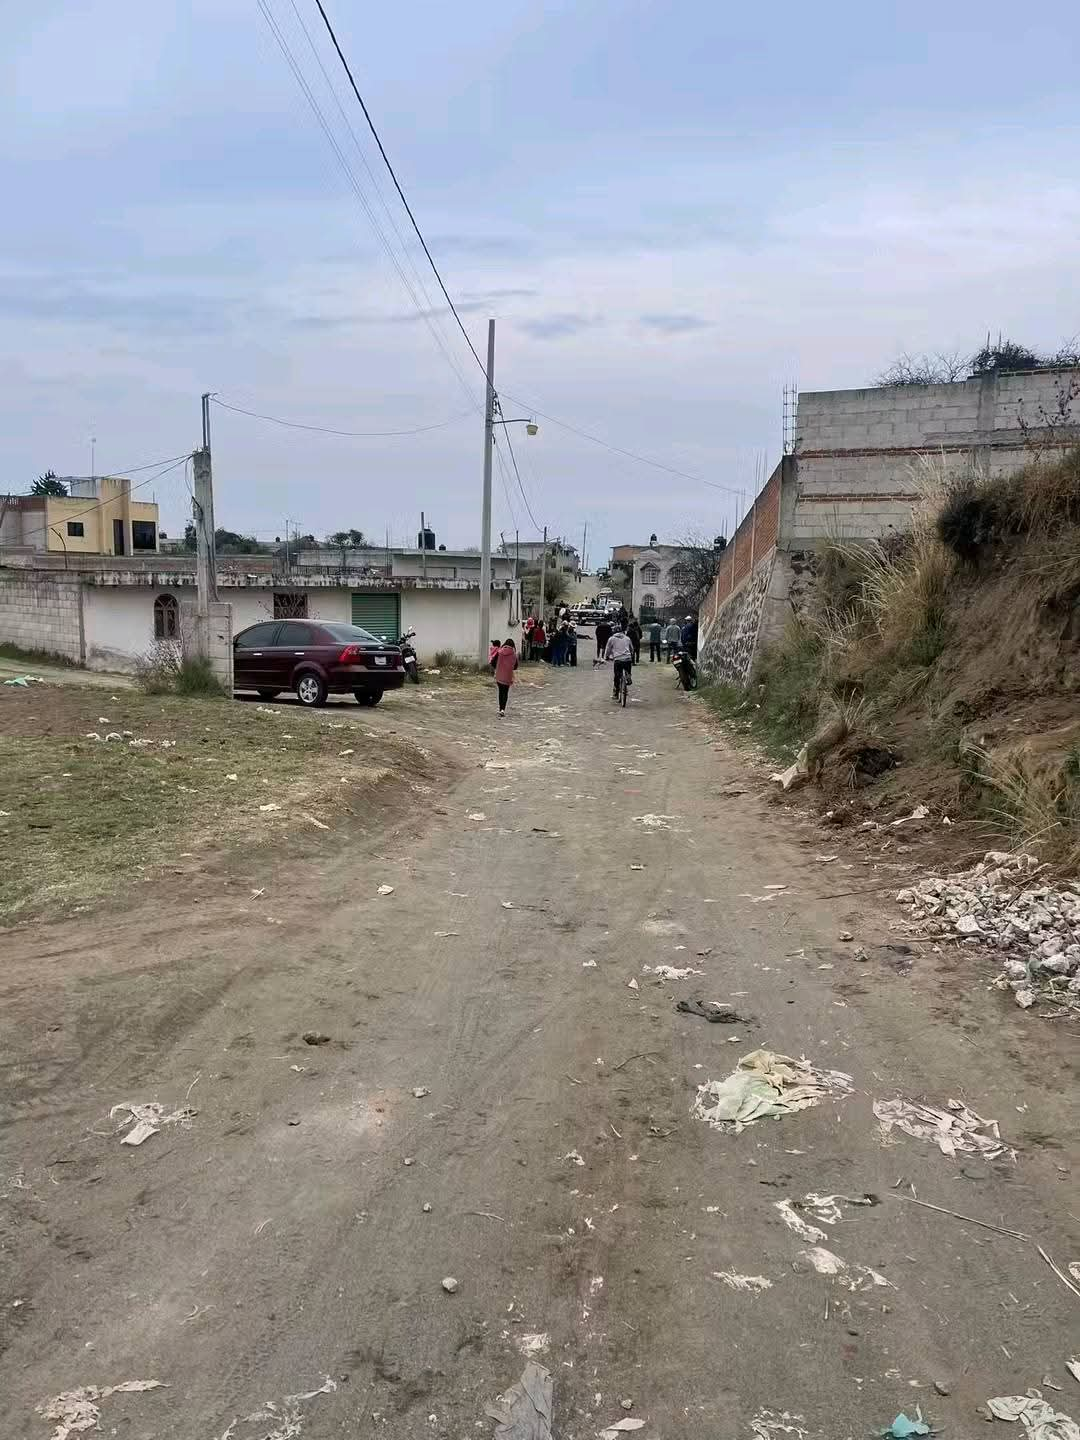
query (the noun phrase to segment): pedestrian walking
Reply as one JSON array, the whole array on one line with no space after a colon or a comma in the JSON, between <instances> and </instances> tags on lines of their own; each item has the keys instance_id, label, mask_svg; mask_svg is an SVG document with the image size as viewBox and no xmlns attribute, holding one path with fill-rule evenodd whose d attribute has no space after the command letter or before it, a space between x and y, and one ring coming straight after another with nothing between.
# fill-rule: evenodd
<instances>
[{"instance_id":1,"label":"pedestrian walking","mask_svg":"<svg viewBox=\"0 0 1080 1440\"><path fill-rule=\"evenodd\" d=\"M536 621L535 617L530 613L526 618L523 629L523 655L526 660L531 660L533 656L532 636Z\"/></svg>"},{"instance_id":2,"label":"pedestrian walking","mask_svg":"<svg viewBox=\"0 0 1080 1440\"><path fill-rule=\"evenodd\" d=\"M667 658L670 663L674 655L681 645L681 631L679 623L673 619L668 624L663 632L663 636L667 650Z\"/></svg>"},{"instance_id":3,"label":"pedestrian walking","mask_svg":"<svg viewBox=\"0 0 1080 1440\"><path fill-rule=\"evenodd\" d=\"M598 660L602 658L608 641L613 633L613 628L611 624L605 617L596 623L595 629L596 649L596 656Z\"/></svg>"},{"instance_id":4,"label":"pedestrian walking","mask_svg":"<svg viewBox=\"0 0 1080 1440\"><path fill-rule=\"evenodd\" d=\"M662 660L662 648L661 641L662 627L659 620L652 620L647 627L649 643L649 655L650 663Z\"/></svg>"},{"instance_id":5,"label":"pedestrian walking","mask_svg":"<svg viewBox=\"0 0 1080 1440\"><path fill-rule=\"evenodd\" d=\"M631 616L626 624L626 633L632 645L634 663L640 663L640 655L642 635L642 629L637 617Z\"/></svg>"},{"instance_id":6,"label":"pedestrian walking","mask_svg":"<svg viewBox=\"0 0 1080 1440\"><path fill-rule=\"evenodd\" d=\"M498 714L501 719L505 714L510 688L514 681L514 673L518 666L518 656L513 638L507 638L499 649L495 666L494 675L498 693Z\"/></svg>"}]
</instances>

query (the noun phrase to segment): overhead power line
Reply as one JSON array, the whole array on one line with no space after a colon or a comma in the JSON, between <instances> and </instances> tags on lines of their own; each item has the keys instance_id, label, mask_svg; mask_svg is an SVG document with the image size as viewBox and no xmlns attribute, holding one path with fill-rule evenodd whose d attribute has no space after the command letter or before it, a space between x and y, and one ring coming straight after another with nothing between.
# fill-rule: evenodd
<instances>
[{"instance_id":1,"label":"overhead power line","mask_svg":"<svg viewBox=\"0 0 1080 1440\"><path fill-rule=\"evenodd\" d=\"M693 481L735 495L746 495L745 490L713 482L616 445L542 411L531 403L504 390L503 394L528 410L565 430L624 457L675 476Z\"/></svg>"},{"instance_id":2,"label":"overhead power line","mask_svg":"<svg viewBox=\"0 0 1080 1440\"><path fill-rule=\"evenodd\" d=\"M473 410L462 411L446 420L429 425L408 429L371 432L355 432L335 429L307 423L291 421L275 416L253 411L228 403L212 395L211 402L223 409L284 427L348 438L375 439L417 435L445 428L473 415Z\"/></svg>"},{"instance_id":3,"label":"overhead power line","mask_svg":"<svg viewBox=\"0 0 1080 1440\"><path fill-rule=\"evenodd\" d=\"M486 374L486 369L465 328L410 206L364 100L321 0L314 0L319 12L384 162L434 275L468 347L482 372Z\"/></svg>"},{"instance_id":4,"label":"overhead power line","mask_svg":"<svg viewBox=\"0 0 1080 1440\"><path fill-rule=\"evenodd\" d=\"M164 469L129 487L129 494L154 483L181 465L186 465L190 458L189 454L175 458L174 462L166 465ZM72 514L65 513L63 517L65 522L76 520L108 505L116 503L115 495L96 502ZM23 537L46 532L51 527L47 524L22 533ZM119 475L132 472L123 472L115 471L109 476L100 478L111 478L111 475Z\"/></svg>"},{"instance_id":5,"label":"overhead power line","mask_svg":"<svg viewBox=\"0 0 1080 1440\"><path fill-rule=\"evenodd\" d=\"M522 482L521 476L509 431L509 427L504 425L503 429L509 454L520 493L526 510L533 524L538 530L541 528L534 515Z\"/></svg>"}]
</instances>

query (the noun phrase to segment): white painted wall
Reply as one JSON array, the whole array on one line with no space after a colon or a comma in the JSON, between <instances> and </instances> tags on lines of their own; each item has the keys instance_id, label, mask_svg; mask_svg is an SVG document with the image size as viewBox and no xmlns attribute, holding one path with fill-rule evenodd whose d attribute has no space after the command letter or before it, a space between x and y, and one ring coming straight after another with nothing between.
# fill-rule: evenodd
<instances>
[{"instance_id":1,"label":"white painted wall","mask_svg":"<svg viewBox=\"0 0 1080 1440\"><path fill-rule=\"evenodd\" d=\"M84 592L86 663L90 669L132 671L138 658L148 652L153 643L153 604L158 593L174 594L185 613L195 601L191 586L159 591L147 586L86 586ZM401 628L416 627L418 653L422 663L432 664L436 651L451 650L459 657L471 659L477 654L479 615L479 591L406 591L401 594ZM220 597L232 607L232 634L253 624L273 618L273 591L222 587ZM308 590L308 616L313 620L351 621L351 589L345 587ZM511 599L498 589L491 596L492 637L520 639L520 622L511 620Z\"/></svg>"}]
</instances>

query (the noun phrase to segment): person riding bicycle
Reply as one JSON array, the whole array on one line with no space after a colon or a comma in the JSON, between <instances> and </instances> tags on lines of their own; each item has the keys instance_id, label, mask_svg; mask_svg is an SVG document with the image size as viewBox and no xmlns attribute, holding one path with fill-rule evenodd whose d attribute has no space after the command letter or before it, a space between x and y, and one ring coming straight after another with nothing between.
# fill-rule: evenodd
<instances>
[{"instance_id":1,"label":"person riding bicycle","mask_svg":"<svg viewBox=\"0 0 1080 1440\"><path fill-rule=\"evenodd\" d=\"M607 642L604 652L604 661L613 661L613 696L618 699L621 674L626 674L627 684L631 683L631 678L633 659L633 647L630 639L620 626Z\"/></svg>"}]
</instances>

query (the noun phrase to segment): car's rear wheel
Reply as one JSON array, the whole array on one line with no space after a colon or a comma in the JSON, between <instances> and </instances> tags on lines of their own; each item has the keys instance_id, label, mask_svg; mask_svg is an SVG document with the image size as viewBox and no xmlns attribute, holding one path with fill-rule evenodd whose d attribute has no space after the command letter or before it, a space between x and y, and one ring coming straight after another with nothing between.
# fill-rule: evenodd
<instances>
[{"instance_id":1,"label":"car's rear wheel","mask_svg":"<svg viewBox=\"0 0 1080 1440\"><path fill-rule=\"evenodd\" d=\"M301 704L308 707L317 707L325 704L327 696L327 687L325 681L318 675L312 672L307 672L300 676L296 683L296 694Z\"/></svg>"},{"instance_id":2,"label":"car's rear wheel","mask_svg":"<svg viewBox=\"0 0 1080 1440\"><path fill-rule=\"evenodd\" d=\"M356 701L361 705L371 707L377 705L382 699L382 691L355 690L354 694Z\"/></svg>"},{"instance_id":3,"label":"car's rear wheel","mask_svg":"<svg viewBox=\"0 0 1080 1440\"><path fill-rule=\"evenodd\" d=\"M280 692L276 689L259 689L257 693L261 699L268 700L274 700Z\"/></svg>"}]
</instances>

